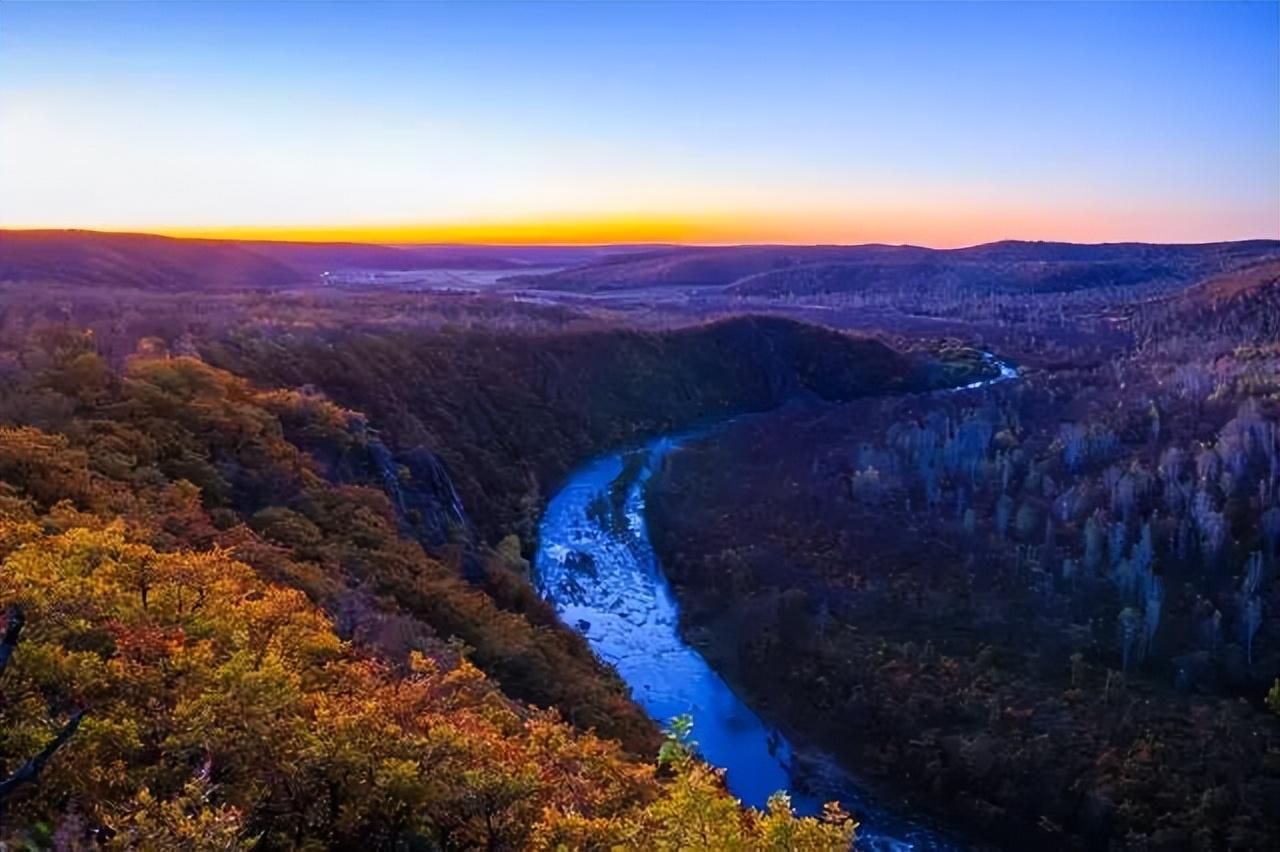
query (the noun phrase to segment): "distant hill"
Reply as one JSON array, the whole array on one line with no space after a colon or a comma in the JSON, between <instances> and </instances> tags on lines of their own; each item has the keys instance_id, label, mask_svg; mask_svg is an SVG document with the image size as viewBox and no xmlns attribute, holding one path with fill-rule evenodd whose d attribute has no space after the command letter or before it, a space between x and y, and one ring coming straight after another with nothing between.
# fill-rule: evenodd
<instances>
[{"instance_id":1,"label":"distant hill","mask_svg":"<svg viewBox=\"0 0 1280 852\"><path fill-rule=\"evenodd\" d=\"M827 262L871 262L908 263L928 257L933 250L918 247L868 245L864 246L806 246L669 247L656 250L616 254L603 259L549 274L512 276L505 282L546 289L580 291L627 289L657 286L727 286L755 274Z\"/></svg>"},{"instance_id":2,"label":"distant hill","mask_svg":"<svg viewBox=\"0 0 1280 852\"><path fill-rule=\"evenodd\" d=\"M173 239L154 235L61 230L0 231L0 281L120 287L163 291L274 288L301 282L307 276L295 267L227 241Z\"/></svg>"},{"instance_id":3,"label":"distant hill","mask_svg":"<svg viewBox=\"0 0 1280 852\"><path fill-rule=\"evenodd\" d=\"M1122 286L1152 282L1185 283L1269 258L1280 258L1280 241L1253 241L1191 245L1125 243L1092 245L1065 243L1005 241L959 249L939 250L913 246L748 246L709 248L679 248L614 256L549 274L512 276L503 282L541 289L584 291L703 286L723 287L736 294L774 297L849 292L873 287L958 285L1013 292L1053 292L1101 286Z\"/></svg>"},{"instance_id":4,"label":"distant hill","mask_svg":"<svg viewBox=\"0 0 1280 852\"><path fill-rule=\"evenodd\" d=\"M1273 300L1280 295L1280 260L1262 263L1225 274L1212 277L1186 289L1180 296L1185 304L1212 307L1224 307L1236 304L1246 304L1262 300Z\"/></svg>"},{"instance_id":5,"label":"distant hill","mask_svg":"<svg viewBox=\"0 0 1280 852\"><path fill-rule=\"evenodd\" d=\"M326 272L349 270L390 271L453 269L512 271L503 284L560 291L587 292L664 287L718 287L740 296L785 297L877 289L954 287L1003 292L1056 292L1104 286L1124 286L1154 282L1181 285L1280 256L1280 240L1190 245L1128 243L1091 245L1064 243L1006 241L953 250L891 245L682 247L678 246L482 246L447 244L395 245L194 239L78 230L0 230L0 280L85 286L110 286L158 291L274 289L315 283Z\"/></svg>"},{"instance_id":6,"label":"distant hill","mask_svg":"<svg viewBox=\"0 0 1280 852\"><path fill-rule=\"evenodd\" d=\"M521 254L520 250L503 247L456 245L414 245L396 246L356 243L319 243L272 241L236 241L238 245L263 256L274 259L311 274L348 269L399 271L446 268L451 269L520 270L536 264L537 260ZM581 262L583 256L575 256L570 262ZM566 265L551 261L547 266Z\"/></svg>"},{"instance_id":7,"label":"distant hill","mask_svg":"<svg viewBox=\"0 0 1280 852\"><path fill-rule=\"evenodd\" d=\"M381 245L353 243L316 243L273 241L238 241L237 245L264 257L280 262L309 275L318 275L324 272L354 268L399 271L417 268L420 261L412 251Z\"/></svg>"},{"instance_id":8,"label":"distant hill","mask_svg":"<svg viewBox=\"0 0 1280 852\"><path fill-rule=\"evenodd\" d=\"M314 282L323 272L345 270L405 271L423 269L513 270L571 265L602 257L617 249L606 247L525 247L446 245L392 246L356 243L320 243L170 238L158 235L74 230L0 230L0 281L134 288L154 291L272 289Z\"/></svg>"},{"instance_id":9,"label":"distant hill","mask_svg":"<svg viewBox=\"0 0 1280 852\"><path fill-rule=\"evenodd\" d=\"M1148 308L1159 317L1153 329L1163 336L1189 335L1238 344L1280 341L1280 260L1273 260L1212 277L1185 289Z\"/></svg>"},{"instance_id":10,"label":"distant hill","mask_svg":"<svg viewBox=\"0 0 1280 852\"><path fill-rule=\"evenodd\" d=\"M1136 242L1091 244L1059 242L1007 240L956 249L944 250L939 253L975 261L993 262L1010 261L1043 261L1108 262L1142 260L1171 263L1202 261L1208 259L1254 258L1259 256L1280 254L1280 240L1253 240L1190 244L1141 243Z\"/></svg>"}]
</instances>

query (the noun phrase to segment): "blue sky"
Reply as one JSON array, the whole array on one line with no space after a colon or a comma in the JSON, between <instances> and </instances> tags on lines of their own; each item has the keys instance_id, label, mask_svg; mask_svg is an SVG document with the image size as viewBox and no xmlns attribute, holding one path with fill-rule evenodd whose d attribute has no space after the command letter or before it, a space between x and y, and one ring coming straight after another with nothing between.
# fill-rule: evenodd
<instances>
[{"instance_id":1,"label":"blue sky","mask_svg":"<svg viewBox=\"0 0 1280 852\"><path fill-rule=\"evenodd\" d=\"M547 223L551 231L601 223L639 239L676 236L718 241L877 241L955 244L1001 238L1204 240L1280 235L1280 5L1273 3L1072 3L572 4L5 3L0 11L0 223L18 226L75 226L180 231L437 229Z\"/></svg>"}]
</instances>

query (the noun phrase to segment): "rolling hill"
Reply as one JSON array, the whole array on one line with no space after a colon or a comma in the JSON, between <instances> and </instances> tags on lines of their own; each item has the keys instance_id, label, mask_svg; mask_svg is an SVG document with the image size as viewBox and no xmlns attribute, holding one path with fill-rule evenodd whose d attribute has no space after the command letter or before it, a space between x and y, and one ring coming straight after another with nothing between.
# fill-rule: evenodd
<instances>
[{"instance_id":1,"label":"rolling hill","mask_svg":"<svg viewBox=\"0 0 1280 852\"><path fill-rule=\"evenodd\" d=\"M1217 307L1273 299L1280 294L1280 261L1271 261L1210 278L1186 290L1182 295L1184 301L1191 305Z\"/></svg>"},{"instance_id":2,"label":"rolling hill","mask_svg":"<svg viewBox=\"0 0 1280 852\"><path fill-rule=\"evenodd\" d=\"M314 282L325 272L337 270L403 271L433 269L511 270L563 266L592 260L607 253L609 248L475 246L446 244L393 246L357 243L322 243L171 238L157 235L76 230L0 230L0 282L51 283L75 286L105 286L153 291L214 291L281 288Z\"/></svg>"},{"instance_id":3,"label":"rolling hill","mask_svg":"<svg viewBox=\"0 0 1280 852\"><path fill-rule=\"evenodd\" d=\"M509 277L503 281L531 288L590 292L658 287L722 287L737 295L773 297L848 292L874 287L910 285L957 285L1008 292L1055 292L1101 286L1122 286L1154 282L1182 284L1280 255L1280 241L1254 241L1192 245L1125 243L1092 245L1063 243L1006 241L959 249L939 250L913 246L751 246L673 249L616 256L552 273Z\"/></svg>"},{"instance_id":4,"label":"rolling hill","mask_svg":"<svg viewBox=\"0 0 1280 852\"><path fill-rule=\"evenodd\" d=\"M1190 336L1217 341L1225 347L1252 344L1273 344L1280 339L1280 260L1273 260L1208 278L1148 307L1148 313L1156 319L1150 333L1160 337Z\"/></svg>"},{"instance_id":5,"label":"rolling hill","mask_svg":"<svg viewBox=\"0 0 1280 852\"><path fill-rule=\"evenodd\" d=\"M324 273L338 270L389 271L452 269L512 271L501 283L535 289L583 293L663 287L712 287L734 296L777 298L895 288L954 288L984 292L1038 293L1145 284L1183 285L1280 257L1280 241L1263 240L1193 245L1124 243L1095 245L1006 241L947 251L909 245L688 247L415 245L183 239L154 235L72 230L0 230L0 282L48 283L175 292L287 288L318 282Z\"/></svg>"},{"instance_id":6,"label":"rolling hill","mask_svg":"<svg viewBox=\"0 0 1280 852\"><path fill-rule=\"evenodd\" d=\"M162 291L276 288L299 283L307 276L295 267L232 242L176 239L146 234L123 234L86 231L41 230L0 232L0 281L51 283L90 287L97 286Z\"/></svg>"}]
</instances>

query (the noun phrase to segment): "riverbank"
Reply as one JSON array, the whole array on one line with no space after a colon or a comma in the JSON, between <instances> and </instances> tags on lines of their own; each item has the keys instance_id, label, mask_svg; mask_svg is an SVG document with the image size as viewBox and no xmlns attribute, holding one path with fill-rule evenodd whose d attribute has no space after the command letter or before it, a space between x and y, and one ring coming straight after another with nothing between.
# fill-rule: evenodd
<instances>
[{"instance_id":1,"label":"riverbank","mask_svg":"<svg viewBox=\"0 0 1280 852\"><path fill-rule=\"evenodd\" d=\"M692 716L698 749L711 764L725 768L728 788L747 804L762 808L776 791L791 790L792 803L800 813L820 813L823 800L838 799L863 822L858 833L860 850L944 850L958 848L945 836L880 804L831 761L807 746L799 754L782 734L764 722L681 635L678 606L650 544L645 519L646 482L680 439L663 438L635 451L604 456L581 467L551 499L541 525L535 571L539 589L567 624L580 631L600 657L614 666L632 690L633 697L654 718L664 724L681 715ZM619 482L626 483L621 507L623 524L601 513L600 503L615 495Z\"/></svg>"}]
</instances>

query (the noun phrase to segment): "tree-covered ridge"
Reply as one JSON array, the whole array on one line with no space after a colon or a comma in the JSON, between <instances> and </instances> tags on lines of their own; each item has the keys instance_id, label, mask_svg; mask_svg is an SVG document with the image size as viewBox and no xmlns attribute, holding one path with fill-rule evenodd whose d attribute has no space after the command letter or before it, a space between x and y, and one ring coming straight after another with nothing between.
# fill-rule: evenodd
<instances>
[{"instance_id":1,"label":"tree-covered ridge","mask_svg":"<svg viewBox=\"0 0 1280 852\"><path fill-rule=\"evenodd\" d=\"M35 777L5 797L4 837L20 845L196 848L419 845L425 848L844 848L854 825L840 813L825 821L795 819L780 800L765 814L739 809L714 772L677 749L658 772L640 752L654 753L656 734L613 676L516 581L518 553L481 552L484 586L508 591L496 600L462 579L457 548L434 557L398 534L395 511L381 489L329 481L286 433L347 450L368 437L349 426L356 415L313 394L263 389L192 358L135 357L121 374L109 369L83 337L55 333L24 354L24 367L3 384L0 437L0 602L14 638L0 702L0 774L11 779L34 754L51 754ZM58 732L77 719L70 736L48 751Z\"/></svg>"},{"instance_id":2,"label":"tree-covered ridge","mask_svg":"<svg viewBox=\"0 0 1280 852\"><path fill-rule=\"evenodd\" d=\"M342 452L368 439L363 431L346 428L354 415L315 397L286 391L259 391L244 380L190 358L134 357L119 376L108 368L82 338L47 341L30 360L33 368L8 384L3 410L10 421L34 424L0 432L0 479L20 488L43 509L119 517L157 548L229 546L265 578L300 589L337 618L342 631L400 656L418 647L423 637L458 637L473 649L473 659L513 696L559 710L582 729L593 727L638 752L656 747L657 732L611 673L603 668L576 635L556 624L550 611L518 580L510 559L496 553L471 554L488 587L500 593L501 603L461 577L457 549L432 557L416 542L400 537L393 508L380 488L335 484L322 477L313 461L285 437L285 428Z\"/></svg>"},{"instance_id":3,"label":"tree-covered ridge","mask_svg":"<svg viewBox=\"0 0 1280 852\"><path fill-rule=\"evenodd\" d=\"M779 318L746 316L659 332L620 328L556 334L510 333L483 329L439 334L419 330L238 330L200 347L209 361L265 386L318 387L332 398L368 414L398 450L426 447L442 456L482 537L493 542L513 532L530 543L545 494L585 458L659 434L748 411L768 410L799 394L834 400L942 386L982 372L984 365L960 362L950 372L933 358L904 354L876 341Z\"/></svg>"},{"instance_id":4,"label":"tree-covered ridge","mask_svg":"<svg viewBox=\"0 0 1280 852\"><path fill-rule=\"evenodd\" d=\"M740 810L707 768L683 756L660 781L651 766L627 759L617 744L575 731L551 714L509 700L453 647L442 645L396 665L367 656L337 637L329 620L297 590L263 582L225 549L160 551L129 536L124 523L80 516L64 530L65 517L37 514L31 503L9 498L0 517L4 562L0 577L0 603L27 623L8 669L0 711L0 749L6 757L37 752L64 716L84 714L80 725L24 793L9 803L5 833L13 843L77 848L93 842L120 848L292 848L320 845L388 847L412 841L433 848L581 848L652 842L654 848L687 848L706 836L716 848L839 848L849 845L853 825L841 815L826 822L793 818L781 803L767 814Z\"/></svg>"}]
</instances>

